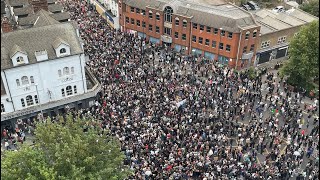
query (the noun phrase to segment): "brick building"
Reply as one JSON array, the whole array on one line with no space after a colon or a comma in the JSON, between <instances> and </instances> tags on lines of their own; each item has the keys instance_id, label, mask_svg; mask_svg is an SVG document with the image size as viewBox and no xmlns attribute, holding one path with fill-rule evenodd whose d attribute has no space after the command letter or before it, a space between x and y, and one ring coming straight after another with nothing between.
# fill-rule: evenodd
<instances>
[{"instance_id":1,"label":"brick building","mask_svg":"<svg viewBox=\"0 0 320 180\"><path fill-rule=\"evenodd\" d=\"M298 9L292 9L285 11L287 12L276 13L271 10L262 9L253 13L257 23L261 26L259 41L257 48L257 52L255 64L259 64L271 61L274 59L282 58L288 56L288 50L290 41L299 31L302 26L306 25L311 22L320 19L318 18Z\"/></svg>"},{"instance_id":2,"label":"brick building","mask_svg":"<svg viewBox=\"0 0 320 180\"><path fill-rule=\"evenodd\" d=\"M234 5L220 2L216 4L198 3L188 0L119 0L119 17L120 25L122 30L139 36L144 37L152 43L165 44L184 54L191 54L205 57L211 59L217 60L223 64L227 64L231 67L246 67L252 64L254 60L260 31L260 27L255 21L251 14Z\"/></svg>"}]
</instances>

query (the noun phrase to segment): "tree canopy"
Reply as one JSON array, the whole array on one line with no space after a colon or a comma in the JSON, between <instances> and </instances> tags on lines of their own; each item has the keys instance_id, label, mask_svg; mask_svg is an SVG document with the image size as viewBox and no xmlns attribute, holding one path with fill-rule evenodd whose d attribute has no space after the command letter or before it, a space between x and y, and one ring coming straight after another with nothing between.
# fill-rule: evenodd
<instances>
[{"instance_id":1,"label":"tree canopy","mask_svg":"<svg viewBox=\"0 0 320 180\"><path fill-rule=\"evenodd\" d=\"M35 180L57 180L55 179L68 180L72 179L81 180L93 179L96 180L115 180L124 179L132 172L123 165L124 155L120 148L120 141L109 135L98 126L92 126L92 121L83 120L78 117L74 119L71 115L67 115L66 121L61 118L59 122L53 122L49 119L45 122L39 122L36 127L35 134L36 139L34 147L23 146L17 151L5 151L4 156L1 162L1 177L8 180L17 180L21 179Z\"/></svg>"},{"instance_id":2,"label":"tree canopy","mask_svg":"<svg viewBox=\"0 0 320 180\"><path fill-rule=\"evenodd\" d=\"M309 25L302 27L297 36L296 36L290 41L289 48L289 59L284 65L281 69L280 72L282 76L288 76L288 83L297 86L305 88L312 83L313 78L318 76L319 72L319 21L313 21Z\"/></svg>"},{"instance_id":3,"label":"tree canopy","mask_svg":"<svg viewBox=\"0 0 320 180\"><path fill-rule=\"evenodd\" d=\"M309 13L315 16L319 17L319 0L310 0L310 1L301 5L300 8L301 9L304 11Z\"/></svg>"}]
</instances>

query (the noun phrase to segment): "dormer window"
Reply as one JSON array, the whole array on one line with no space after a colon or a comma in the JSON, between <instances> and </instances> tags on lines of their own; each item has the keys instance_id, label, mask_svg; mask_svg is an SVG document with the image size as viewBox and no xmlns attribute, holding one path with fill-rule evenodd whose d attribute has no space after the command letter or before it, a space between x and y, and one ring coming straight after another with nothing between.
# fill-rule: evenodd
<instances>
[{"instance_id":1,"label":"dormer window","mask_svg":"<svg viewBox=\"0 0 320 180\"><path fill-rule=\"evenodd\" d=\"M70 49L70 45L67 42L60 38L57 38L53 43L53 47L55 50L57 57L61 57L63 56L70 55L71 53Z\"/></svg>"},{"instance_id":2,"label":"dormer window","mask_svg":"<svg viewBox=\"0 0 320 180\"><path fill-rule=\"evenodd\" d=\"M24 60L22 56L20 56L16 58L17 63L20 64L24 63Z\"/></svg>"},{"instance_id":3,"label":"dormer window","mask_svg":"<svg viewBox=\"0 0 320 180\"><path fill-rule=\"evenodd\" d=\"M62 54L66 53L66 49L65 48L61 48L60 50L60 54Z\"/></svg>"}]
</instances>

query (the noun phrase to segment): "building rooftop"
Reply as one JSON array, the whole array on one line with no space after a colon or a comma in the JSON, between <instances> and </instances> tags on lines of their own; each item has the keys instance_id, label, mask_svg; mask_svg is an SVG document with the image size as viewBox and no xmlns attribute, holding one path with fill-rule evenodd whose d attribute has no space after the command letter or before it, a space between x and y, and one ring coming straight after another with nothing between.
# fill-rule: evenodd
<instances>
[{"instance_id":1,"label":"building rooftop","mask_svg":"<svg viewBox=\"0 0 320 180\"><path fill-rule=\"evenodd\" d=\"M7 4L14 7L15 6L22 6L29 5L29 4L28 0L6 0L6 4Z\"/></svg>"},{"instance_id":2,"label":"building rooftop","mask_svg":"<svg viewBox=\"0 0 320 180\"><path fill-rule=\"evenodd\" d=\"M52 17L47 17L48 19L51 18L51 20L47 20L39 25L35 27L1 34L1 69L5 69L12 68L13 66L10 56L17 45L22 51L27 53L29 61L29 64L37 63L35 52L41 50L46 50L48 54L48 59L51 60L57 58L53 44L59 37L61 39L70 45L71 55L79 54L83 52L80 43L79 38L76 33L74 26L70 23L54 23L55 21Z\"/></svg>"},{"instance_id":3,"label":"building rooftop","mask_svg":"<svg viewBox=\"0 0 320 180\"><path fill-rule=\"evenodd\" d=\"M166 6L170 6L173 10L173 13L179 15L190 17L192 22L196 22L206 26L217 27L221 27L228 31L235 32L239 32L241 28L245 28L253 25L257 26L251 14L234 5L225 2L221 0L214 1L206 0L125 0L124 3L130 6L139 8L144 9L147 7L163 11Z\"/></svg>"},{"instance_id":4,"label":"building rooftop","mask_svg":"<svg viewBox=\"0 0 320 180\"><path fill-rule=\"evenodd\" d=\"M293 27L297 27L306 24L315 20L318 20L318 18L311 15L298 9L291 9L285 12L277 13L270 10L264 9L260 9L262 10L256 11L254 12L254 16L256 20L257 23L261 25L261 29L260 32L262 35L274 32Z\"/></svg>"},{"instance_id":5,"label":"building rooftop","mask_svg":"<svg viewBox=\"0 0 320 180\"><path fill-rule=\"evenodd\" d=\"M27 7L18 8L14 8L13 11L15 16L26 15L33 13L33 8L31 6L27 6Z\"/></svg>"},{"instance_id":6,"label":"building rooftop","mask_svg":"<svg viewBox=\"0 0 320 180\"><path fill-rule=\"evenodd\" d=\"M63 6L60 4L49 4L48 6L48 10L51 12L55 12L62 11L63 10Z\"/></svg>"}]
</instances>

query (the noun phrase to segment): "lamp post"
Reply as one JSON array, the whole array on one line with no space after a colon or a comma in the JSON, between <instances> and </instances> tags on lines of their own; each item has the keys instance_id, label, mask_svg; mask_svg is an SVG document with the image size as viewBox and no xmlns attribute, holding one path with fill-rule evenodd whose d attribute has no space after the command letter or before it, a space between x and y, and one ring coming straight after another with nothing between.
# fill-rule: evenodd
<instances>
[{"instance_id":1,"label":"lamp post","mask_svg":"<svg viewBox=\"0 0 320 180\"><path fill-rule=\"evenodd\" d=\"M35 84L37 96L40 110L41 114L41 118L43 118L43 112L41 106L40 98L38 90L38 84Z\"/></svg>"},{"instance_id":2,"label":"lamp post","mask_svg":"<svg viewBox=\"0 0 320 180\"><path fill-rule=\"evenodd\" d=\"M139 13L143 16L142 26L143 30L143 34L141 44L141 49L142 53L141 51L142 55L144 55L143 40L144 42L145 32L145 26L143 25L147 25L143 23L145 23L145 15L143 13Z\"/></svg>"},{"instance_id":3,"label":"lamp post","mask_svg":"<svg viewBox=\"0 0 320 180\"><path fill-rule=\"evenodd\" d=\"M221 36L222 32L221 32L223 29L224 28L219 28L220 32L219 39L218 48L218 54L217 52L218 59L218 63L219 61L219 54L220 48Z\"/></svg>"}]
</instances>

